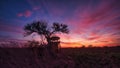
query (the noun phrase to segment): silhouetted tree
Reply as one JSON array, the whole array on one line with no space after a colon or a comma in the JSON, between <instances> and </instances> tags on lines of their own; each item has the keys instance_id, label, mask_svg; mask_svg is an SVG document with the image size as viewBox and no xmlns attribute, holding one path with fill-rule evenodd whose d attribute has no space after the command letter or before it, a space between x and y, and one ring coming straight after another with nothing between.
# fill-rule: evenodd
<instances>
[{"instance_id":1,"label":"silhouetted tree","mask_svg":"<svg viewBox=\"0 0 120 68\"><path fill-rule=\"evenodd\" d=\"M89 48L92 48L94 46L92 45L88 45Z\"/></svg>"},{"instance_id":2,"label":"silhouetted tree","mask_svg":"<svg viewBox=\"0 0 120 68\"><path fill-rule=\"evenodd\" d=\"M26 47L34 47L32 48L36 47L39 47L39 43L40 44L38 41L32 40L33 41L28 41Z\"/></svg>"},{"instance_id":3,"label":"silhouetted tree","mask_svg":"<svg viewBox=\"0 0 120 68\"><path fill-rule=\"evenodd\" d=\"M40 36L44 36L44 37L46 40L48 45L50 46L52 36L53 36L57 33L59 32L64 33L69 33L68 26L65 24L56 23L56 22L51 25L53 26L49 27L47 22L43 21L35 21L29 24L25 25L24 29L25 31L25 36L30 35L33 33L36 33L40 35Z\"/></svg>"},{"instance_id":4,"label":"silhouetted tree","mask_svg":"<svg viewBox=\"0 0 120 68\"><path fill-rule=\"evenodd\" d=\"M85 44L84 46L83 44L81 48L85 48Z\"/></svg>"}]
</instances>

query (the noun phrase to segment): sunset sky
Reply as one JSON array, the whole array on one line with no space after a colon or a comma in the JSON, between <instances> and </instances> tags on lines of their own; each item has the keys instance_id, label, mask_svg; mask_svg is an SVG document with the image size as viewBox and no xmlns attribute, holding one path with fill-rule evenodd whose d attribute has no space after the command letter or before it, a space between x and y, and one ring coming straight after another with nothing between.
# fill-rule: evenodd
<instances>
[{"instance_id":1,"label":"sunset sky","mask_svg":"<svg viewBox=\"0 0 120 68\"><path fill-rule=\"evenodd\" d=\"M31 38L31 36L25 37L23 35L24 32L23 27L28 23L30 23L36 20L45 20L49 23L57 22L66 24L69 26L70 32L69 34L61 34L61 46L64 47L81 47L82 45L89 46L87 45L100 46L111 46L120 45L120 0L0 0L0 40L7 39L5 40L12 39L24 40L35 39L40 39L37 37Z\"/></svg>"}]
</instances>

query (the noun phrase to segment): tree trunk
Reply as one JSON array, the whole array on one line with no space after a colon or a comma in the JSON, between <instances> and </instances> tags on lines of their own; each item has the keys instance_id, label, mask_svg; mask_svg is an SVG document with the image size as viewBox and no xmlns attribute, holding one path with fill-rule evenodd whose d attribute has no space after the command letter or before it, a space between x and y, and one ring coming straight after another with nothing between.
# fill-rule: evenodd
<instances>
[{"instance_id":1,"label":"tree trunk","mask_svg":"<svg viewBox=\"0 0 120 68\"><path fill-rule=\"evenodd\" d=\"M45 38L47 39L47 43L48 47L47 46L48 50L51 50L51 42L50 37Z\"/></svg>"},{"instance_id":2,"label":"tree trunk","mask_svg":"<svg viewBox=\"0 0 120 68\"><path fill-rule=\"evenodd\" d=\"M48 38L47 39L48 44L47 49L50 55L51 55L54 59L55 55L53 51L51 41L50 37Z\"/></svg>"},{"instance_id":3,"label":"tree trunk","mask_svg":"<svg viewBox=\"0 0 120 68\"><path fill-rule=\"evenodd\" d=\"M51 42L50 37L45 38L47 39L48 46L50 46Z\"/></svg>"}]
</instances>

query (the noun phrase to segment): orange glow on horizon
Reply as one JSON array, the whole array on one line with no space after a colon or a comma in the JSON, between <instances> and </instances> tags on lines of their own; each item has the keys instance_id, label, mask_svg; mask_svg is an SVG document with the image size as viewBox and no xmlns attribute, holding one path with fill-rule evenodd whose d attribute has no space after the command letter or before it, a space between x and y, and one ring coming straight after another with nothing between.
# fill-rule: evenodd
<instances>
[{"instance_id":1,"label":"orange glow on horizon","mask_svg":"<svg viewBox=\"0 0 120 68\"><path fill-rule=\"evenodd\" d=\"M81 46L89 47L87 46L92 45L94 47L98 47L111 46L119 45L119 43L117 44L114 42L112 42L113 37L112 39L112 37L106 38L105 37L101 38L97 38L94 40L91 39L91 40L80 38L76 38L76 36L75 35L71 35L68 39L68 35L67 37L65 36L61 36L61 45L60 43L61 47L65 48L63 47L67 48L65 47L83 47ZM106 40L108 41L103 41L105 40ZM101 39L102 41L100 41Z\"/></svg>"}]
</instances>

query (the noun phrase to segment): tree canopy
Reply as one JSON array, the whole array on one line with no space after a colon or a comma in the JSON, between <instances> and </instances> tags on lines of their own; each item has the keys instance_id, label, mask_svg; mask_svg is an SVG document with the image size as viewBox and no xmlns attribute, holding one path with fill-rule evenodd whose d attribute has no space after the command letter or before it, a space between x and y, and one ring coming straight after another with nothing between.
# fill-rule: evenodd
<instances>
[{"instance_id":1,"label":"tree canopy","mask_svg":"<svg viewBox=\"0 0 120 68\"><path fill-rule=\"evenodd\" d=\"M49 44L51 39L50 38L55 34L58 32L65 33L69 33L69 30L67 25L65 24L63 24L55 22L51 25L53 26L49 26L49 24L45 21L35 21L33 22L28 24L24 26L25 34L25 36L31 35L33 33L37 33L37 34L45 37L48 44Z\"/></svg>"}]
</instances>

